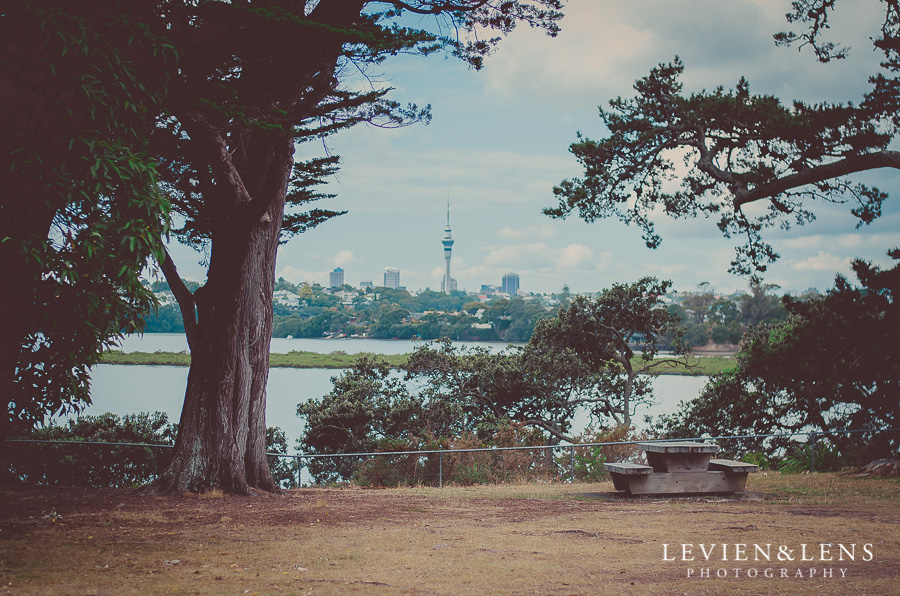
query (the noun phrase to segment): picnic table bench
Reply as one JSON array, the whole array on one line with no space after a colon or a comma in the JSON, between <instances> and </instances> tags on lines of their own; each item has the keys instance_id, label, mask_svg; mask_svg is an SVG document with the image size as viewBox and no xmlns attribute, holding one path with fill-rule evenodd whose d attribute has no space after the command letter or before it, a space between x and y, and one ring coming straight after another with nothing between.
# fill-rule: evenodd
<instances>
[{"instance_id":1,"label":"picnic table bench","mask_svg":"<svg viewBox=\"0 0 900 596\"><path fill-rule=\"evenodd\" d=\"M712 459L712 455L720 451L718 446L704 443L690 442L638 443L647 456L648 465L628 463L605 463L604 467L610 474L616 489L625 491L628 495L662 494L729 494L745 489L748 473L758 472L758 466L737 461L721 459Z\"/></svg>"}]
</instances>

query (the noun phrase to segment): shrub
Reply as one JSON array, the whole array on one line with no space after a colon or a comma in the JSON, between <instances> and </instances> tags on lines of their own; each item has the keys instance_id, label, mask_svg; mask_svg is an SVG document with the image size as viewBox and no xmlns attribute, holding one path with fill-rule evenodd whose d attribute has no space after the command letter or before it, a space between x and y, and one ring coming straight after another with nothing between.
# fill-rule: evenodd
<instances>
[{"instance_id":1,"label":"shrub","mask_svg":"<svg viewBox=\"0 0 900 596\"><path fill-rule=\"evenodd\" d=\"M354 462L353 483L367 487L386 487L452 484L470 485L516 481L548 477L555 463L552 457L547 457L543 450L516 450L458 451L468 449L483 449L493 447L519 447L542 445L541 434L518 423L508 422L500 426L488 439L483 441L471 434L449 439L445 438L408 436L402 439L383 439L377 442L377 451L386 452L361 461ZM446 451L446 453L402 453L408 451Z\"/></svg>"},{"instance_id":2,"label":"shrub","mask_svg":"<svg viewBox=\"0 0 900 596\"><path fill-rule=\"evenodd\" d=\"M55 484L72 486L115 487L136 486L151 478L168 464L170 446L174 444L176 426L168 421L166 413L157 412L120 416L110 413L93 416L83 416L68 420L64 426L53 424L34 429L15 438L36 441L73 441L78 443L23 443L11 442L6 445L4 462L11 474L24 482L38 484ZM92 444L95 443L120 443L153 444L162 446L157 448L137 446Z\"/></svg>"},{"instance_id":3,"label":"shrub","mask_svg":"<svg viewBox=\"0 0 900 596\"><path fill-rule=\"evenodd\" d=\"M110 413L82 416L67 420L63 425L52 423L20 434L4 445L3 464L12 477L26 483L71 486L112 487L135 487L154 479L169 463L178 425L170 422L167 414L161 412L143 413L120 416ZM296 487L297 461L269 456L269 464L276 481L283 488ZM287 439L278 427L270 427L267 431L267 452L287 453ZM108 443L128 443L133 445L112 445ZM66 443L53 443L49 441L66 441ZM36 443L32 441L48 441L47 443Z\"/></svg>"},{"instance_id":4,"label":"shrub","mask_svg":"<svg viewBox=\"0 0 900 596\"><path fill-rule=\"evenodd\" d=\"M767 470L771 469L771 462L763 452L747 452L742 456L740 461L759 466L760 470Z\"/></svg>"},{"instance_id":5,"label":"shrub","mask_svg":"<svg viewBox=\"0 0 900 596\"><path fill-rule=\"evenodd\" d=\"M286 458L269 455L267 461L276 484L282 488L296 488L298 484L299 461L295 458ZM267 453L287 454L288 443L285 433L278 427L268 427L266 434L266 449Z\"/></svg>"},{"instance_id":6,"label":"shrub","mask_svg":"<svg viewBox=\"0 0 900 596\"><path fill-rule=\"evenodd\" d=\"M608 474L602 464L609 462L624 462L635 461L641 457L641 450L634 443L624 445L574 446L574 471L576 480L589 481L600 481L608 479ZM611 429L602 429L598 431L591 429L586 430L578 439L578 443L603 443L639 441L648 439L645 435L635 433L634 429L619 426Z\"/></svg>"},{"instance_id":7,"label":"shrub","mask_svg":"<svg viewBox=\"0 0 900 596\"><path fill-rule=\"evenodd\" d=\"M819 439L815 444L815 471L820 472L832 472L841 470L847 467L848 463L847 458L842 455L836 446L824 439ZM810 471L812 467L812 454L810 445L796 443L789 447L785 456L778 466L778 470L783 473L798 473Z\"/></svg>"}]
</instances>

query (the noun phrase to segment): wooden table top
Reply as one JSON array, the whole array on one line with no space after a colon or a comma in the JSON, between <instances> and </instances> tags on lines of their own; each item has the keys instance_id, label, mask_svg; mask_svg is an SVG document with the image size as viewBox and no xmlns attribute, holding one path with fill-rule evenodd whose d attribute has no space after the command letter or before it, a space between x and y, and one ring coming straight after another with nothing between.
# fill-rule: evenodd
<instances>
[{"instance_id":1,"label":"wooden table top","mask_svg":"<svg viewBox=\"0 0 900 596\"><path fill-rule=\"evenodd\" d=\"M693 442L656 442L652 443L638 443L638 446L645 451L649 452L664 453L708 453L713 454L719 452L719 446L710 444Z\"/></svg>"}]
</instances>

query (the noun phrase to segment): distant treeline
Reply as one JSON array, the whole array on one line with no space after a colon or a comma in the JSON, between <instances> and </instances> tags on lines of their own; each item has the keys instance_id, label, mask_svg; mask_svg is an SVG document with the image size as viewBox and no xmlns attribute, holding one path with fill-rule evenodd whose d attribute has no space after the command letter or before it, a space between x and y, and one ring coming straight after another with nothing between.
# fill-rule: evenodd
<instances>
[{"instance_id":1,"label":"distant treeline","mask_svg":"<svg viewBox=\"0 0 900 596\"><path fill-rule=\"evenodd\" d=\"M572 296L566 286L560 293L512 298L487 296L484 300L477 295L459 291L448 294L427 290L414 295L403 289L378 288L356 289L346 285L335 293L317 284L294 285L281 278L275 288L297 297L294 305L276 302L273 337L309 338L357 336L379 339L419 339L430 340L446 337L454 340L528 342L537 321L554 316L559 307L566 307ZM748 293L726 296L717 295L707 284L701 284L697 291L673 294L669 309L681 317L685 327L687 343L695 347L713 344L737 344L744 332L757 324L782 321L787 316L775 286L752 285ZM166 304L145 318L145 333L184 333L181 313L176 304ZM168 283L157 282L151 286L156 293L168 290ZM193 291L200 285L195 282L187 282Z\"/></svg>"}]
</instances>

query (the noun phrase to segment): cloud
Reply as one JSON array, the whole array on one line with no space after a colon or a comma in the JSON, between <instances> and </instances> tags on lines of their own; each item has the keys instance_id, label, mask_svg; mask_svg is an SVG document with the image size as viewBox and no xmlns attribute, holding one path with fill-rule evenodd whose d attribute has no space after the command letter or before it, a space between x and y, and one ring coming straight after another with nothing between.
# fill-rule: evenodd
<instances>
[{"instance_id":1,"label":"cloud","mask_svg":"<svg viewBox=\"0 0 900 596\"><path fill-rule=\"evenodd\" d=\"M572 244L560 250L556 262L558 267L565 269L579 268L582 264L591 263L596 263L593 252L590 248L582 244Z\"/></svg>"},{"instance_id":2,"label":"cloud","mask_svg":"<svg viewBox=\"0 0 900 596\"><path fill-rule=\"evenodd\" d=\"M565 270L595 270L607 266L611 258L611 253L602 253L598 258L591 248L583 244L575 243L564 246L553 246L543 242L503 246L491 249L484 258L484 265L509 271L546 269Z\"/></svg>"},{"instance_id":3,"label":"cloud","mask_svg":"<svg viewBox=\"0 0 900 596\"><path fill-rule=\"evenodd\" d=\"M282 278L294 284L307 283L316 283L325 284L328 277L328 271L317 271L311 272L304 269L295 267L290 265L286 265L276 275L277 278Z\"/></svg>"},{"instance_id":4,"label":"cloud","mask_svg":"<svg viewBox=\"0 0 900 596\"><path fill-rule=\"evenodd\" d=\"M601 105L618 96L631 96L633 82L658 63L671 61L678 54L686 65L684 79L686 91L734 86L742 75L747 77L754 92L808 100L857 101L878 58L870 49L874 23L879 23L884 9L877 3L842 3L839 14L828 22L834 27L827 38L855 48L849 59L819 66L811 51L775 47L772 35L791 28L784 18L787 3L782 1L750 0L726 2L719 0L694 0L687 2L656 0L611 3L592 0L573 0L567 4L560 34L556 39L522 27L504 40L497 54L486 63L487 92L525 101L552 101L554 106L577 106L589 98L594 105ZM849 86L857 91L845 93Z\"/></svg>"},{"instance_id":5,"label":"cloud","mask_svg":"<svg viewBox=\"0 0 900 596\"><path fill-rule=\"evenodd\" d=\"M861 233L832 234L828 235L822 234L813 234L786 239L778 241L780 245L790 249L808 251L827 247L833 250L838 248L853 251L865 250L870 253L873 249L879 253L886 253L887 249L900 244L900 234L890 232L865 234Z\"/></svg>"},{"instance_id":6,"label":"cloud","mask_svg":"<svg viewBox=\"0 0 900 596\"><path fill-rule=\"evenodd\" d=\"M792 263L791 268L802 271L818 271L825 272L848 271L851 259L847 258L843 258L821 250L817 254L802 261Z\"/></svg>"},{"instance_id":7,"label":"cloud","mask_svg":"<svg viewBox=\"0 0 900 596\"><path fill-rule=\"evenodd\" d=\"M552 249L545 243L534 243L532 244L508 245L490 250L484 258L484 263L489 266L506 269L512 269L530 266L548 265L551 261L549 255Z\"/></svg>"},{"instance_id":8,"label":"cloud","mask_svg":"<svg viewBox=\"0 0 900 596\"><path fill-rule=\"evenodd\" d=\"M353 251L349 250L341 250L331 258L331 262L337 267L341 267L358 263Z\"/></svg>"},{"instance_id":9,"label":"cloud","mask_svg":"<svg viewBox=\"0 0 900 596\"><path fill-rule=\"evenodd\" d=\"M633 96L632 82L658 63L680 55L685 63L685 93L735 84L745 74L754 93L816 101L857 99L873 69L862 62L879 59L866 36L876 34L884 6L876 2L838 3L828 39L854 46L850 59L820 66L808 50L775 48L771 34L790 28L783 17L790 3L783 0L712 0L612 2L569 0L560 36L556 40L523 26L504 39L482 72L472 72L456 62L401 56L385 64L394 99L434 105L433 123L387 131L361 125L329 139L331 153L341 156L343 170L325 189L339 196L321 206L350 212L291 241L279 254L280 271L296 279L326 283L329 269L344 265L348 284L368 279L380 283L384 265L401 268L401 283L412 289L439 287L443 271L442 244L448 191L454 240L452 274L463 288L476 289L482 284L498 284L503 273L519 272L525 291L554 291L567 282L574 291L594 291L649 274L672 279L676 287L692 289L701 281L746 289L746 280L727 273L737 239L722 238L713 219L679 220L653 214L664 242L658 251L649 251L640 239L640 230L611 218L587 224L577 219L549 220L540 210L556 203L551 188L561 180L583 175L583 167L566 150L580 128L591 139L606 135L595 109L618 95ZM853 256L879 261L889 247L900 246L900 213L892 197L879 221L856 231L848 205L813 204L817 220L808 226L766 230L765 237L784 257L770 267L765 277L788 288L827 287L833 282L834 264L842 266ZM885 189L898 188L900 174L883 174L858 176L858 181ZM298 146L298 158L311 157L323 148L312 143Z\"/></svg>"},{"instance_id":10,"label":"cloud","mask_svg":"<svg viewBox=\"0 0 900 596\"><path fill-rule=\"evenodd\" d=\"M510 240L521 240L533 238L537 238L550 239L555 237L558 231L558 227L548 223L537 226L531 226L521 229L515 229L508 227L501 228L497 233L500 238Z\"/></svg>"}]
</instances>

